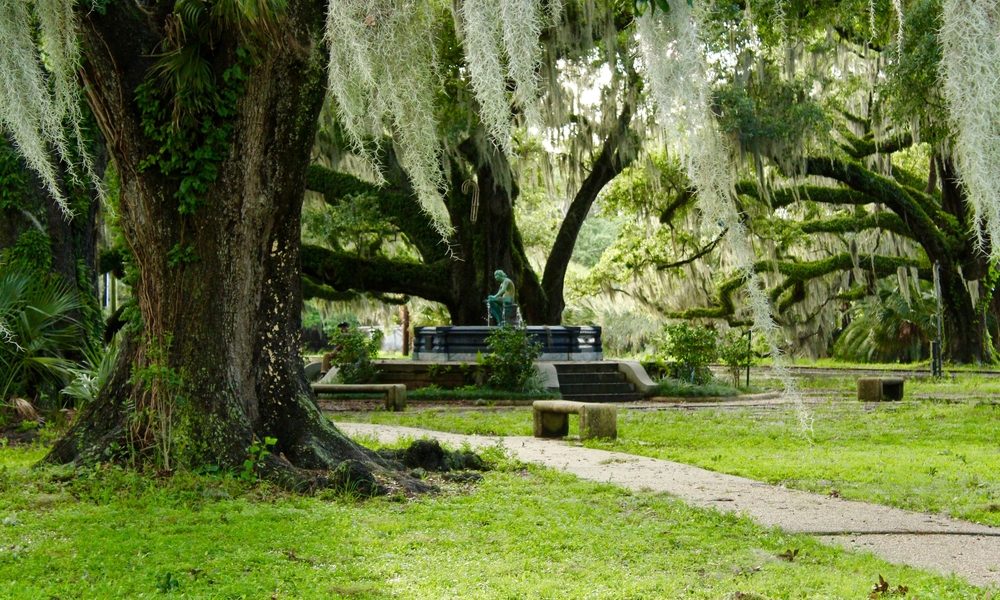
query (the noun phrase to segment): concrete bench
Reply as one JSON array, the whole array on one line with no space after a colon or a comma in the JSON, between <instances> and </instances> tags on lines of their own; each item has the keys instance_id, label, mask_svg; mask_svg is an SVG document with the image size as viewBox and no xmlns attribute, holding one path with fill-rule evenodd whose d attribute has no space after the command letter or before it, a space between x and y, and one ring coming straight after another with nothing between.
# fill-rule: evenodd
<instances>
[{"instance_id":1,"label":"concrete bench","mask_svg":"<svg viewBox=\"0 0 1000 600\"><path fill-rule=\"evenodd\" d=\"M352 392L361 393L383 393L385 397L385 409L391 411L404 411L406 404L406 386L402 384L341 384L315 383L310 385L315 394Z\"/></svg>"},{"instance_id":2,"label":"concrete bench","mask_svg":"<svg viewBox=\"0 0 1000 600\"><path fill-rule=\"evenodd\" d=\"M617 438L616 407L612 405L561 400L539 400L533 402L534 437L553 438L565 437L568 433L568 414L578 414L580 418L580 438Z\"/></svg>"},{"instance_id":3,"label":"concrete bench","mask_svg":"<svg viewBox=\"0 0 1000 600\"><path fill-rule=\"evenodd\" d=\"M902 400L904 387L904 379L900 377L862 377L857 380L857 396L860 401L866 401L875 402L887 400Z\"/></svg>"}]
</instances>

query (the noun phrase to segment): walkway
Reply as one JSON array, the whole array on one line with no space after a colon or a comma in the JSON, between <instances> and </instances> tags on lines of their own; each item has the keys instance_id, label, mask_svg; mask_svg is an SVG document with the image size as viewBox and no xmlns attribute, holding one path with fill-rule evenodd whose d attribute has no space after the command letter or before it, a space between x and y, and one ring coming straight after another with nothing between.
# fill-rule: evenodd
<instances>
[{"instance_id":1,"label":"walkway","mask_svg":"<svg viewBox=\"0 0 1000 600\"><path fill-rule=\"evenodd\" d=\"M336 423L348 435L372 436L386 442L402 437L414 438L432 437L455 447L467 443L474 447L504 446L516 459L558 469L584 479L618 485L637 491L666 492L694 506L746 514L761 525L778 527L789 532L813 535L826 542L852 549L868 550L889 561L943 573L954 573L977 585L1000 585L1000 528L977 525L944 517L835 498L773 486L745 478L722 474L679 463L581 447L564 442L523 437L496 437L461 435L404 427L351 423Z\"/></svg>"}]
</instances>

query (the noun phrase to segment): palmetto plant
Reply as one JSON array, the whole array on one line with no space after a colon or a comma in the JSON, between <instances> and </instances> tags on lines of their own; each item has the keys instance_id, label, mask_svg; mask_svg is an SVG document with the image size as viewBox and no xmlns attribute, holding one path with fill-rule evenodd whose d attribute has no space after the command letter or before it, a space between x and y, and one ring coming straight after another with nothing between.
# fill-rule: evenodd
<instances>
[{"instance_id":1,"label":"palmetto plant","mask_svg":"<svg viewBox=\"0 0 1000 600\"><path fill-rule=\"evenodd\" d=\"M933 331L936 306L933 295L929 292L911 293L909 299L898 291L881 285L877 293L857 303L851 311L851 320L835 343L833 352L836 357L852 361L869 362L910 362L918 360L927 355L928 341Z\"/></svg>"},{"instance_id":2,"label":"palmetto plant","mask_svg":"<svg viewBox=\"0 0 1000 600\"><path fill-rule=\"evenodd\" d=\"M67 357L82 350L87 342L79 324L71 315L79 306L76 294L64 283L52 277L40 277L35 273L19 267L0 265L0 402L7 404L15 397L37 400L42 391L54 392L70 378L77 364Z\"/></svg>"}]
</instances>

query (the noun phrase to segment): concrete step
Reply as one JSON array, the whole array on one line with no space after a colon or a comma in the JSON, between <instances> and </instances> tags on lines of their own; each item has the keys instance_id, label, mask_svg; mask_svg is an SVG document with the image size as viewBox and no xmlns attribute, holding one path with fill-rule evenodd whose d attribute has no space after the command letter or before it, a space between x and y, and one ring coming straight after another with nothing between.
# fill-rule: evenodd
<instances>
[{"instance_id":1,"label":"concrete step","mask_svg":"<svg viewBox=\"0 0 1000 600\"><path fill-rule=\"evenodd\" d=\"M589 394L613 394L632 393L634 390L634 386L626 382L602 383L597 382L564 384L560 381L560 392L564 398L572 395Z\"/></svg>"},{"instance_id":2,"label":"concrete step","mask_svg":"<svg viewBox=\"0 0 1000 600\"><path fill-rule=\"evenodd\" d=\"M614 372L596 372L574 373L559 373L559 384L603 383L608 383L625 382L626 378L623 373L616 371Z\"/></svg>"},{"instance_id":3,"label":"concrete step","mask_svg":"<svg viewBox=\"0 0 1000 600\"><path fill-rule=\"evenodd\" d=\"M586 394L570 395L562 394L562 399L567 400L586 402L604 403L613 402L631 402L641 400L641 396L637 393L631 391L630 393L610 394Z\"/></svg>"},{"instance_id":4,"label":"concrete step","mask_svg":"<svg viewBox=\"0 0 1000 600\"><path fill-rule=\"evenodd\" d=\"M566 362L554 363L555 368L560 375L564 373L613 373L618 372L618 366L616 362L612 361L608 362L589 362L567 363Z\"/></svg>"}]
</instances>

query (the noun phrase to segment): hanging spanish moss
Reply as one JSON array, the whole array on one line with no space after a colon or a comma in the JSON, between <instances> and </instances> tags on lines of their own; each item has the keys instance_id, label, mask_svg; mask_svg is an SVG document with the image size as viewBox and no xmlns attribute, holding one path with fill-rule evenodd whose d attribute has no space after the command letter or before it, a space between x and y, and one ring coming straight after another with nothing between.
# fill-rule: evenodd
<instances>
[{"instance_id":1,"label":"hanging spanish moss","mask_svg":"<svg viewBox=\"0 0 1000 600\"><path fill-rule=\"evenodd\" d=\"M493 0L465 0L462 4L461 13L463 25L464 44L472 87L480 107L480 118L494 141L508 156L512 154L511 134L510 130L511 116L504 78L504 71L500 49L502 31L500 3Z\"/></svg>"},{"instance_id":2,"label":"hanging spanish moss","mask_svg":"<svg viewBox=\"0 0 1000 600\"><path fill-rule=\"evenodd\" d=\"M897 18L897 53L900 60L902 57L904 42L904 25L905 19L902 4L902 0L892 0L892 5Z\"/></svg>"},{"instance_id":3,"label":"hanging spanish moss","mask_svg":"<svg viewBox=\"0 0 1000 600\"><path fill-rule=\"evenodd\" d=\"M538 86L536 73L541 62L539 40L543 24L538 0L463 0L461 8L461 20L466 59L473 90L480 105L480 117L495 142L509 157L512 153L511 136L511 105L506 88L506 77L514 82L513 102L525 112L527 123L540 124L537 108ZM550 19L554 22L561 17L561 5L550 6Z\"/></svg>"},{"instance_id":4,"label":"hanging spanish moss","mask_svg":"<svg viewBox=\"0 0 1000 600\"><path fill-rule=\"evenodd\" d=\"M670 11L649 11L638 19L638 28L648 83L662 123L671 125L686 138L688 176L698 193L699 209L708 228L728 231L726 238L737 270L743 274L747 285L748 303L753 315L754 327L768 341L776 375L780 378L787 394L797 403L801 427L808 433L811 429L811 423L778 345L780 330L774 320L763 282L754 267L755 257L748 232L735 204L735 177L730 151L711 113L711 83L706 69L703 46L698 38L697 20L705 13L692 11L685 0L670 0Z\"/></svg>"},{"instance_id":5,"label":"hanging spanish moss","mask_svg":"<svg viewBox=\"0 0 1000 600\"><path fill-rule=\"evenodd\" d=\"M953 150L968 200L974 212L974 227L979 245L983 245L983 231L990 237L993 258L1000 258L1000 202L995 194L999 186L997 175L1000 171L1000 88L996 83L1000 78L1000 41L996 34L1000 13L996 2L984 0L945 0L942 9L943 22L940 34L942 46L942 74L944 81L944 93L949 105L950 117L956 130Z\"/></svg>"},{"instance_id":6,"label":"hanging spanish moss","mask_svg":"<svg viewBox=\"0 0 1000 600\"><path fill-rule=\"evenodd\" d=\"M437 88L434 48L434 13L430 3L413 0L401 3L390 0L331 0L328 9L325 36L330 49L329 70L329 91L336 102L341 123L351 139L355 151L372 165L375 172L379 172L377 156L381 145L388 136L396 141L401 164L409 176L422 207L442 235L447 235L451 228L441 195L443 176L440 168L437 124L434 115L434 95Z\"/></svg>"},{"instance_id":7,"label":"hanging spanish moss","mask_svg":"<svg viewBox=\"0 0 1000 600\"><path fill-rule=\"evenodd\" d=\"M788 39L788 27L784 4L784 0L774 0L774 13L775 19L778 25L778 29L781 33L783 41Z\"/></svg>"},{"instance_id":8,"label":"hanging spanish moss","mask_svg":"<svg viewBox=\"0 0 1000 600\"><path fill-rule=\"evenodd\" d=\"M5 51L0 54L0 129L9 133L28 165L39 174L53 197L65 213L70 213L65 196L58 182L58 171L50 156L53 151L75 178L74 152L67 140L64 125L68 125L75 137L75 154L84 158L86 171L92 175L80 128L81 119L79 89L75 78L80 59L76 31L76 20L73 12L74 0L37 0L31 3L20 0L0 0L0 39L4 39Z\"/></svg>"}]
</instances>

